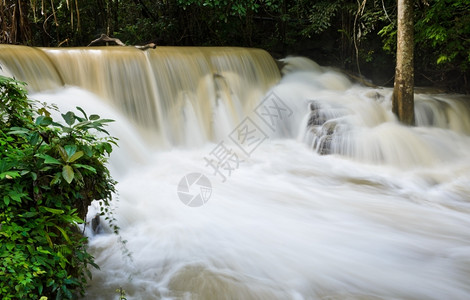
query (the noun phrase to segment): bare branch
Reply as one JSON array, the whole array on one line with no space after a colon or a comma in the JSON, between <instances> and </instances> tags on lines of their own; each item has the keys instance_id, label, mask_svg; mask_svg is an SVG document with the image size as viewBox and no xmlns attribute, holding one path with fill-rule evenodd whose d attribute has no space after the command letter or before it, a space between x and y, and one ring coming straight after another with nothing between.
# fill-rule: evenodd
<instances>
[{"instance_id":1,"label":"bare branch","mask_svg":"<svg viewBox=\"0 0 470 300\"><path fill-rule=\"evenodd\" d=\"M91 46L98 43L103 42L107 43L108 42L112 42L120 46L126 46L122 41L116 38L112 38L108 36L105 34L101 34L100 38L94 40L87 46ZM148 43L150 44L142 45L136 45L132 46L134 47L141 50L154 49L158 46L154 43Z\"/></svg>"},{"instance_id":2,"label":"bare branch","mask_svg":"<svg viewBox=\"0 0 470 300\"><path fill-rule=\"evenodd\" d=\"M142 45L135 45L134 47L141 50L146 50L152 48L150 49L154 49L158 46L154 43L148 43L150 44Z\"/></svg>"},{"instance_id":3,"label":"bare branch","mask_svg":"<svg viewBox=\"0 0 470 300\"><path fill-rule=\"evenodd\" d=\"M126 46L122 41L116 38L111 38L109 37L105 34L101 34L100 38L94 40L87 46L91 46L100 42L113 42L120 46Z\"/></svg>"}]
</instances>

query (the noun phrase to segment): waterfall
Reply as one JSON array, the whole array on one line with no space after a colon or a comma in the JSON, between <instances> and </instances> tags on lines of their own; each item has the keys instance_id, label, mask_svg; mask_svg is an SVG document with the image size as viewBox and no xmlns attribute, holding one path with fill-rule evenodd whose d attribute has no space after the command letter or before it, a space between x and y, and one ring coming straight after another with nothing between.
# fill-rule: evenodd
<instances>
[{"instance_id":1,"label":"waterfall","mask_svg":"<svg viewBox=\"0 0 470 300\"><path fill-rule=\"evenodd\" d=\"M154 51L142 51L132 47L86 48L70 48L58 49L0 45L0 65L6 72L27 83L31 92L45 91L63 86L76 86L96 94L130 119L151 139L158 140L160 144L173 145L195 145L194 141L204 141L217 138L218 129L213 120L213 113L222 106L227 110L231 118L237 121L261 99L268 89L280 80L279 70L275 62L267 52L257 49L236 48L186 47L160 47ZM197 136L187 133L194 128L197 132Z\"/></svg>"},{"instance_id":2,"label":"waterfall","mask_svg":"<svg viewBox=\"0 0 470 300\"><path fill-rule=\"evenodd\" d=\"M273 90L292 106L303 119L298 119L290 127L294 129L290 134L294 136L300 127L299 138L319 153L324 154L339 154L359 161L377 164L387 164L401 167L432 166L443 162L456 163L461 157L465 157L469 146L466 137L470 135L470 100L468 96L452 94L441 94L419 93L415 95L416 127L410 127L401 125L391 111L391 98L393 90L389 87L365 88L354 84L344 75L329 68L323 68L302 58L287 58L283 79ZM290 73L290 69L296 70Z\"/></svg>"},{"instance_id":3,"label":"waterfall","mask_svg":"<svg viewBox=\"0 0 470 300\"><path fill-rule=\"evenodd\" d=\"M32 98L57 104L62 111L81 106L88 112L116 120L108 130L119 139L119 146L110 158L110 170L118 182L114 209L121 236L113 235L102 220L103 230L96 234L89 232L89 248L101 270L91 270L94 275L84 299L113 299L118 297L116 289L123 288L128 299L387 299L450 299L465 300L470 298L470 114L469 96L418 92L415 96L416 126L402 126L391 112L391 88L359 86L335 69L321 66L305 58L292 57L282 60L282 74L273 59L263 50L236 48L194 48L162 47L144 52L126 47L102 48L43 49L0 45L0 72L12 75L28 83ZM202 207L189 207L179 197L181 183L190 174L204 175L210 196ZM201 185L191 185L185 193L197 193ZM226 160L214 165L212 161L223 156ZM120 240L126 240L127 255Z\"/></svg>"}]
</instances>

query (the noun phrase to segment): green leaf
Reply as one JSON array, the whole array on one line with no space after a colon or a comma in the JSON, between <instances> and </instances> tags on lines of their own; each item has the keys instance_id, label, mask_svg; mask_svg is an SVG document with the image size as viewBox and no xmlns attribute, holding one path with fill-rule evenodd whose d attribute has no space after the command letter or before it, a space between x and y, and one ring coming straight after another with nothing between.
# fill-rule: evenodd
<instances>
[{"instance_id":1,"label":"green leaf","mask_svg":"<svg viewBox=\"0 0 470 300\"><path fill-rule=\"evenodd\" d=\"M5 179L3 178L12 179L19 177L20 177L19 171L5 171L7 172L0 173L0 179Z\"/></svg>"},{"instance_id":2,"label":"green leaf","mask_svg":"<svg viewBox=\"0 0 470 300\"><path fill-rule=\"evenodd\" d=\"M83 146L82 147L82 148L86 156L91 157L92 157L93 153L90 147L91 146L85 145Z\"/></svg>"},{"instance_id":3,"label":"green leaf","mask_svg":"<svg viewBox=\"0 0 470 300\"><path fill-rule=\"evenodd\" d=\"M449 57L445 55L441 55L437 60L437 64L439 64L449 61Z\"/></svg>"},{"instance_id":4,"label":"green leaf","mask_svg":"<svg viewBox=\"0 0 470 300\"><path fill-rule=\"evenodd\" d=\"M13 243L8 243L7 242L6 247L10 252L15 246L15 244Z\"/></svg>"},{"instance_id":5,"label":"green leaf","mask_svg":"<svg viewBox=\"0 0 470 300\"><path fill-rule=\"evenodd\" d=\"M74 164L74 167L79 168L83 168L88 170L96 174L96 169L93 167L88 165L78 164Z\"/></svg>"},{"instance_id":6,"label":"green leaf","mask_svg":"<svg viewBox=\"0 0 470 300\"><path fill-rule=\"evenodd\" d=\"M51 187L53 185L61 182L61 173L59 172L55 174L53 179L52 179L50 183Z\"/></svg>"},{"instance_id":7,"label":"green leaf","mask_svg":"<svg viewBox=\"0 0 470 300\"><path fill-rule=\"evenodd\" d=\"M67 287L68 286L64 285L62 287L62 291L64 292L65 296L67 299L71 299L73 298L73 294L71 292Z\"/></svg>"},{"instance_id":8,"label":"green leaf","mask_svg":"<svg viewBox=\"0 0 470 300\"><path fill-rule=\"evenodd\" d=\"M64 146L64 148L67 154L67 158L68 158L66 161L68 161L68 159L75 154L76 150L77 150L77 146L75 145L68 145Z\"/></svg>"},{"instance_id":9,"label":"green leaf","mask_svg":"<svg viewBox=\"0 0 470 300\"><path fill-rule=\"evenodd\" d=\"M70 244L72 243L70 239L64 229L56 225L53 226L58 229L62 234L66 241Z\"/></svg>"},{"instance_id":10,"label":"green leaf","mask_svg":"<svg viewBox=\"0 0 470 300\"><path fill-rule=\"evenodd\" d=\"M62 146L58 146L58 151L62 159L66 162L68 160L68 156L66 151Z\"/></svg>"},{"instance_id":11,"label":"green leaf","mask_svg":"<svg viewBox=\"0 0 470 300\"><path fill-rule=\"evenodd\" d=\"M38 112L40 114L45 116L50 117L50 112L45 108L43 107L39 109Z\"/></svg>"},{"instance_id":12,"label":"green leaf","mask_svg":"<svg viewBox=\"0 0 470 300\"><path fill-rule=\"evenodd\" d=\"M38 132L34 132L29 138L30 139L28 139L31 145L34 146L38 143L39 139L39 134Z\"/></svg>"},{"instance_id":13,"label":"green leaf","mask_svg":"<svg viewBox=\"0 0 470 300\"><path fill-rule=\"evenodd\" d=\"M53 120L51 117L47 116L40 115L37 119L36 118L35 124L41 126L47 126L51 124L52 124Z\"/></svg>"},{"instance_id":14,"label":"green leaf","mask_svg":"<svg viewBox=\"0 0 470 300\"><path fill-rule=\"evenodd\" d=\"M27 212L21 215L24 217L27 218L35 217L38 213L39 212Z\"/></svg>"},{"instance_id":15,"label":"green leaf","mask_svg":"<svg viewBox=\"0 0 470 300\"><path fill-rule=\"evenodd\" d=\"M105 143L103 144L104 148L108 154L111 154L112 150L112 148L111 144L107 143Z\"/></svg>"},{"instance_id":16,"label":"green leaf","mask_svg":"<svg viewBox=\"0 0 470 300\"><path fill-rule=\"evenodd\" d=\"M61 162L54 158L46 154L37 154L36 156L44 159L44 164L62 164Z\"/></svg>"},{"instance_id":17,"label":"green leaf","mask_svg":"<svg viewBox=\"0 0 470 300\"><path fill-rule=\"evenodd\" d=\"M82 157L84 153L82 152L84 151L77 151L79 152L75 152L71 157L70 156L68 162L73 162L77 160L81 157Z\"/></svg>"},{"instance_id":18,"label":"green leaf","mask_svg":"<svg viewBox=\"0 0 470 300\"><path fill-rule=\"evenodd\" d=\"M47 250L46 250L39 246L39 247L36 248L36 251L43 254L51 254L51 252ZM46 235L47 237L47 232Z\"/></svg>"},{"instance_id":19,"label":"green leaf","mask_svg":"<svg viewBox=\"0 0 470 300\"><path fill-rule=\"evenodd\" d=\"M46 116L41 115L37 117L35 123L36 125L40 125L40 124L43 120L45 117Z\"/></svg>"},{"instance_id":20,"label":"green leaf","mask_svg":"<svg viewBox=\"0 0 470 300\"><path fill-rule=\"evenodd\" d=\"M57 122L52 122L52 125L62 128L64 128L64 125L61 124Z\"/></svg>"},{"instance_id":21,"label":"green leaf","mask_svg":"<svg viewBox=\"0 0 470 300\"><path fill-rule=\"evenodd\" d=\"M64 210L50 208L48 207L41 206L40 208L44 210L53 214L63 214L64 212Z\"/></svg>"},{"instance_id":22,"label":"green leaf","mask_svg":"<svg viewBox=\"0 0 470 300\"><path fill-rule=\"evenodd\" d=\"M88 119L87 115L84 110L80 107L77 106L76 109L78 110L84 115L85 119Z\"/></svg>"},{"instance_id":23,"label":"green leaf","mask_svg":"<svg viewBox=\"0 0 470 300\"><path fill-rule=\"evenodd\" d=\"M17 127L12 127L10 128L11 130L7 133L10 134L25 134L29 133L30 130L25 128Z\"/></svg>"},{"instance_id":24,"label":"green leaf","mask_svg":"<svg viewBox=\"0 0 470 300\"><path fill-rule=\"evenodd\" d=\"M71 166L70 165L66 165L63 167L62 174L63 178L67 181L66 182L70 184L72 181L74 177L74 172Z\"/></svg>"},{"instance_id":25,"label":"green leaf","mask_svg":"<svg viewBox=\"0 0 470 300\"><path fill-rule=\"evenodd\" d=\"M100 116L95 114L91 114L93 115L90 115L89 120L93 120L92 121L100 119Z\"/></svg>"},{"instance_id":26,"label":"green leaf","mask_svg":"<svg viewBox=\"0 0 470 300\"><path fill-rule=\"evenodd\" d=\"M88 121L83 121L78 123L74 125L74 128L80 128L85 127L90 124L92 124L92 122L87 120Z\"/></svg>"},{"instance_id":27,"label":"green leaf","mask_svg":"<svg viewBox=\"0 0 470 300\"><path fill-rule=\"evenodd\" d=\"M72 126L75 121L75 114L72 112L70 111L65 114L61 114L63 118L67 124L67 125Z\"/></svg>"},{"instance_id":28,"label":"green leaf","mask_svg":"<svg viewBox=\"0 0 470 300\"><path fill-rule=\"evenodd\" d=\"M108 123L115 122L115 120L111 119L101 119L95 122L96 123L100 123L100 124L104 123Z\"/></svg>"},{"instance_id":29,"label":"green leaf","mask_svg":"<svg viewBox=\"0 0 470 300\"><path fill-rule=\"evenodd\" d=\"M8 194L9 197L13 200L17 202L21 202L21 198L27 195L25 194L27 193L18 193L18 192L14 190L10 190Z\"/></svg>"}]
</instances>

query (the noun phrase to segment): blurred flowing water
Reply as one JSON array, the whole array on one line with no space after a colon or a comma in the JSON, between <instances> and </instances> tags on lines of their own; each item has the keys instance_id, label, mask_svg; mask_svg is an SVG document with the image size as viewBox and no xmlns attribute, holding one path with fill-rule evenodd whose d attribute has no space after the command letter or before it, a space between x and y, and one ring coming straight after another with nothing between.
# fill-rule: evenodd
<instances>
[{"instance_id":1,"label":"blurred flowing water","mask_svg":"<svg viewBox=\"0 0 470 300\"><path fill-rule=\"evenodd\" d=\"M73 110L75 106L117 121L110 126L111 133L119 138L119 145L109 161L112 174L118 180L115 211L121 237L111 234L103 219L102 229L97 235L89 231L89 247L101 269L94 271L85 299L118 299L117 288L123 288L128 299L470 299L470 110L468 97L460 95L418 93L415 98L417 127L400 125L391 111L391 90L386 88L368 88L352 83L340 73L303 58L285 58L281 74L271 57L262 50L235 48L185 48L163 47L145 52L129 48L34 49L23 47L0 46L0 71L28 82L32 98L58 104L62 110ZM207 203L199 208L186 206L178 199L177 188L182 178L191 173L202 173L210 180L212 191ZM211 163L223 149L231 161L219 162L218 169Z\"/></svg>"}]
</instances>

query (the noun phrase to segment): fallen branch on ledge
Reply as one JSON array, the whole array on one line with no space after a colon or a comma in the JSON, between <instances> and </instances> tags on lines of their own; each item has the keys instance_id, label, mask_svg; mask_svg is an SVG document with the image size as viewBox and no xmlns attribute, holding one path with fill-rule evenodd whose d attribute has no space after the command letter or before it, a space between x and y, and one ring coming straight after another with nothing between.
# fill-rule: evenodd
<instances>
[{"instance_id":1,"label":"fallen branch on ledge","mask_svg":"<svg viewBox=\"0 0 470 300\"><path fill-rule=\"evenodd\" d=\"M99 38L92 41L87 45L90 46L95 45L101 43L107 43L112 42L120 46L126 46L122 41L116 38L112 38L108 36L105 34L101 34L101 36ZM135 45L134 47L141 50L146 50L150 48L155 49L157 45L154 43L148 43L150 44L142 45Z\"/></svg>"}]
</instances>

